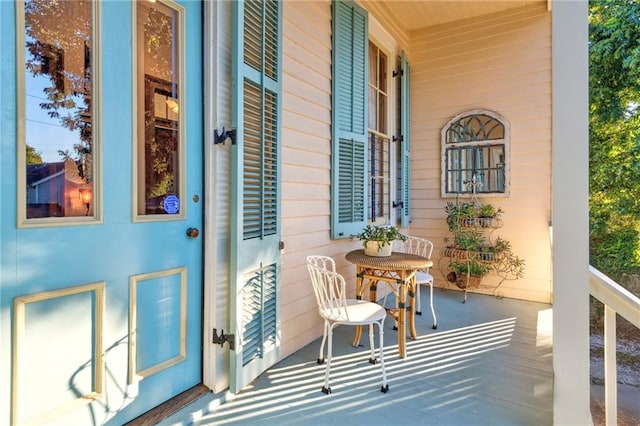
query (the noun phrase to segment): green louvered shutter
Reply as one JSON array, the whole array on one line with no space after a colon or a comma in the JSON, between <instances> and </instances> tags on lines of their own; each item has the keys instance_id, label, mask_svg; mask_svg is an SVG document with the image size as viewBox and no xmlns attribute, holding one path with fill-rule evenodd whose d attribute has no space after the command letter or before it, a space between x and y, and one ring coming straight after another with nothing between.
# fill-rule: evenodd
<instances>
[{"instance_id":1,"label":"green louvered shutter","mask_svg":"<svg viewBox=\"0 0 640 426\"><path fill-rule=\"evenodd\" d=\"M332 221L331 232L332 238L346 238L360 231L366 225L367 189L367 78L368 72L367 51L368 17L366 11L352 2L333 1L332 102Z\"/></svg>"},{"instance_id":2,"label":"green louvered shutter","mask_svg":"<svg viewBox=\"0 0 640 426\"><path fill-rule=\"evenodd\" d=\"M402 70L401 79L401 125L402 129L401 148L401 186L402 194L401 227L408 227L411 221L410 212L411 203L410 196L410 184L411 180L410 163L410 91L410 65L403 50L401 57L401 66Z\"/></svg>"},{"instance_id":3,"label":"green louvered shutter","mask_svg":"<svg viewBox=\"0 0 640 426\"><path fill-rule=\"evenodd\" d=\"M236 139L232 149L232 201L230 283L230 328L235 336L235 348L231 355L230 391L236 393L262 372L279 360L280 343L279 338L277 301L280 271L280 179L281 125L280 121L281 103L281 3L274 1L247 1L233 1L232 126L236 131Z\"/></svg>"}]
</instances>

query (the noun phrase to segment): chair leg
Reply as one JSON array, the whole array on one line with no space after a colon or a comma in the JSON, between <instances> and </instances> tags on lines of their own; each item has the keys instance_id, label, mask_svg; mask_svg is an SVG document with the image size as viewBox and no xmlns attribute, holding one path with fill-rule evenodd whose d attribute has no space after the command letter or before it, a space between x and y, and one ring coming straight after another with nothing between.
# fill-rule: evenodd
<instances>
[{"instance_id":1,"label":"chair leg","mask_svg":"<svg viewBox=\"0 0 640 426\"><path fill-rule=\"evenodd\" d=\"M370 355L369 363L374 364L378 363L377 362L375 355L375 351L374 336L373 324L369 324Z\"/></svg>"},{"instance_id":2,"label":"chair leg","mask_svg":"<svg viewBox=\"0 0 640 426\"><path fill-rule=\"evenodd\" d=\"M420 283L416 283L416 307L415 314L418 315L422 315L421 306L420 287Z\"/></svg>"},{"instance_id":3,"label":"chair leg","mask_svg":"<svg viewBox=\"0 0 640 426\"><path fill-rule=\"evenodd\" d=\"M434 281L430 282L430 307L432 314L433 320L433 324L432 328L434 329L437 329L437 322L436 315L434 310L433 301L433 282Z\"/></svg>"},{"instance_id":4,"label":"chair leg","mask_svg":"<svg viewBox=\"0 0 640 426\"><path fill-rule=\"evenodd\" d=\"M325 362L324 351L324 347L327 337L327 332L329 325L327 321L325 319L324 326L323 340L322 340L319 352L319 356L317 360L318 365L319 364L323 364Z\"/></svg>"},{"instance_id":5,"label":"chair leg","mask_svg":"<svg viewBox=\"0 0 640 426\"><path fill-rule=\"evenodd\" d=\"M383 320L378 324L379 332L379 357L381 366L382 374L382 381L381 392L386 393L388 392L389 388L387 381L385 364L384 357L384 352L383 333L384 335L383 326Z\"/></svg>"},{"instance_id":6,"label":"chair leg","mask_svg":"<svg viewBox=\"0 0 640 426\"><path fill-rule=\"evenodd\" d=\"M331 389L329 386L329 378L330 370L332 359L332 331L333 327L331 325L327 325L328 342L327 361L326 369L325 370L324 385L322 388L322 392L326 394L331 394Z\"/></svg>"}]
</instances>

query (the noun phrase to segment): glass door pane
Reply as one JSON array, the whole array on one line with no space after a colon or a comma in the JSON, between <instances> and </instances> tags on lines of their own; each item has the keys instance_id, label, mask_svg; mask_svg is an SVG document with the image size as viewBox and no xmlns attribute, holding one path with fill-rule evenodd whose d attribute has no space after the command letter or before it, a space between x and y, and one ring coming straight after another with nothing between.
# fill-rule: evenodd
<instances>
[{"instance_id":1,"label":"glass door pane","mask_svg":"<svg viewBox=\"0 0 640 426\"><path fill-rule=\"evenodd\" d=\"M183 199L181 185L183 133L181 126L183 113L180 99L181 60L179 12L160 2L137 2L137 52L136 61L138 94L137 103L138 124L137 137L137 215L145 216L154 215L171 215L182 216L181 203Z\"/></svg>"},{"instance_id":2,"label":"glass door pane","mask_svg":"<svg viewBox=\"0 0 640 426\"><path fill-rule=\"evenodd\" d=\"M92 34L93 28L92 2L86 1L48 2L31 0L24 2L24 38L20 38L18 47L24 55L24 119L23 136L20 140L24 156L20 156L20 167L25 169L24 188L19 188L20 197L26 196L26 208L20 216L32 224L40 221L30 219L93 216L96 194L94 190L96 139L94 135L93 100ZM68 220L57 220L54 224L68 223Z\"/></svg>"}]
</instances>

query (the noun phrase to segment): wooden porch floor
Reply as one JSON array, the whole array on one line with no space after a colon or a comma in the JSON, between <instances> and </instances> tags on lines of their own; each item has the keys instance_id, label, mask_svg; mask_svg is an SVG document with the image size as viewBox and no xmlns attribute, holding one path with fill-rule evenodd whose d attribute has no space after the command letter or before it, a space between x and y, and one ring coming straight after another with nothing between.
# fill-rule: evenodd
<instances>
[{"instance_id":1,"label":"wooden porch floor","mask_svg":"<svg viewBox=\"0 0 640 426\"><path fill-rule=\"evenodd\" d=\"M329 395L321 394L324 366L316 363L320 339L313 342L271 368L231 400L223 402L220 396L209 394L163 421L162 425L411 425L421 424L450 425L552 425L553 380L552 376L551 305L470 294L466 304L462 304L462 292L434 290L438 329L434 331L428 305L428 285L422 289L423 315L416 317L418 336L416 340L407 339L407 358L401 360L397 355L396 331L390 318L385 321L385 357L390 390L386 395L380 392L381 379L379 366L368 364L368 340L363 339L364 347L352 348L353 327L338 327L334 334L334 362L330 383L333 393Z\"/></svg>"}]
</instances>

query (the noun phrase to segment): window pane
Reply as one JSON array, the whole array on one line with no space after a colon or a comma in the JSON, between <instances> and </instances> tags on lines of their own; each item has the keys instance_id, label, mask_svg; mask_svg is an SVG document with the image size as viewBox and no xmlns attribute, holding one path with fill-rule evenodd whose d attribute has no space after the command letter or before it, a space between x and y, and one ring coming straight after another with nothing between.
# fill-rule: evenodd
<instances>
[{"instance_id":1,"label":"window pane","mask_svg":"<svg viewBox=\"0 0 640 426\"><path fill-rule=\"evenodd\" d=\"M477 193L505 192L504 145L500 145L454 148L447 149L446 154L446 164L447 168L446 179L446 184L447 192L464 193L471 193L473 190L471 184L475 175L477 184L475 189Z\"/></svg>"},{"instance_id":2,"label":"window pane","mask_svg":"<svg viewBox=\"0 0 640 426\"><path fill-rule=\"evenodd\" d=\"M25 128L26 172L26 215L27 219L53 217L75 217L93 214L94 180L93 156L94 146L92 107L92 10L90 1L66 1L58 2L29 0L24 3L25 19Z\"/></svg>"},{"instance_id":3,"label":"window pane","mask_svg":"<svg viewBox=\"0 0 640 426\"><path fill-rule=\"evenodd\" d=\"M387 223L390 216L390 148L390 140L386 134L387 130L388 98L386 85L387 79L387 56L371 42L369 42L369 131L369 199L368 219L373 222Z\"/></svg>"},{"instance_id":4,"label":"window pane","mask_svg":"<svg viewBox=\"0 0 640 426\"><path fill-rule=\"evenodd\" d=\"M379 52L379 74L378 87L382 90L386 92L387 82L387 56L383 52Z\"/></svg>"},{"instance_id":5,"label":"window pane","mask_svg":"<svg viewBox=\"0 0 640 426\"><path fill-rule=\"evenodd\" d=\"M384 222L389 218L389 210L390 198L389 187L390 165L390 143L389 139L378 136L374 134L370 134L369 139L369 165L370 187L370 206L368 214L368 218L372 221L381 220Z\"/></svg>"},{"instance_id":6,"label":"window pane","mask_svg":"<svg viewBox=\"0 0 640 426\"><path fill-rule=\"evenodd\" d=\"M461 118L457 121L451 124L447 130L446 143L452 143L503 139L505 136L505 129L503 124L496 119L485 114L473 114Z\"/></svg>"},{"instance_id":7,"label":"window pane","mask_svg":"<svg viewBox=\"0 0 640 426\"><path fill-rule=\"evenodd\" d=\"M378 110L379 118L378 123L377 130L382 133L387 133L387 125L386 121L387 113L387 97L384 93L379 93L378 104Z\"/></svg>"},{"instance_id":8,"label":"window pane","mask_svg":"<svg viewBox=\"0 0 640 426\"><path fill-rule=\"evenodd\" d=\"M369 53L368 51L369 57L368 59L369 63L369 84L373 86L377 86L378 80L378 73L377 75L378 68L377 64L378 56L378 50L376 46L371 42L369 42Z\"/></svg>"},{"instance_id":9,"label":"window pane","mask_svg":"<svg viewBox=\"0 0 640 426\"><path fill-rule=\"evenodd\" d=\"M504 145L493 145L491 146L485 146L477 148L477 166L476 168L477 180L482 183L477 192L504 192Z\"/></svg>"},{"instance_id":10,"label":"window pane","mask_svg":"<svg viewBox=\"0 0 640 426\"><path fill-rule=\"evenodd\" d=\"M178 12L158 2L137 2L137 81L139 93L137 104L138 122L138 200L137 213L141 215L177 214L181 212L180 172L181 143L180 110L182 102L178 88L180 63L179 40Z\"/></svg>"},{"instance_id":11,"label":"window pane","mask_svg":"<svg viewBox=\"0 0 640 426\"><path fill-rule=\"evenodd\" d=\"M368 127L372 129L377 129L378 125L378 118L377 120L378 112L377 95L375 87L369 87L368 106Z\"/></svg>"}]
</instances>

